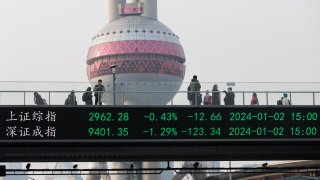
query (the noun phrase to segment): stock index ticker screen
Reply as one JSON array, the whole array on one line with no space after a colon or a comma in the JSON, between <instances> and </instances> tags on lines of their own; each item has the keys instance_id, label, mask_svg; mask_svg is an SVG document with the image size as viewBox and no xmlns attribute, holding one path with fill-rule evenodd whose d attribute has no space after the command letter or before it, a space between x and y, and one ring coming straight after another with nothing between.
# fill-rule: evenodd
<instances>
[{"instance_id":1,"label":"stock index ticker screen","mask_svg":"<svg viewBox=\"0 0 320 180\"><path fill-rule=\"evenodd\" d=\"M199 142L202 140L207 142L224 141L320 141L320 106L204 106L101 106L79 106L75 107L61 106L2 106L0 109L0 142L15 142L15 140L32 141L50 140L50 142L62 140L68 140L71 142L75 140L81 140L88 141L95 140L104 142L141 140L158 141L195 141Z\"/></svg>"}]
</instances>

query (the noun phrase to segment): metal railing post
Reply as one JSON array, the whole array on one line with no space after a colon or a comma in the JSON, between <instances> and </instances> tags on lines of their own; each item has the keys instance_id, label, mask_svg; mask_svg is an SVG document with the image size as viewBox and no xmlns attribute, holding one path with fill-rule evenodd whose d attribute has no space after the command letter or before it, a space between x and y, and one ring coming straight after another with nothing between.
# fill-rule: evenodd
<instances>
[{"instance_id":1,"label":"metal railing post","mask_svg":"<svg viewBox=\"0 0 320 180\"><path fill-rule=\"evenodd\" d=\"M197 94L201 92L195 92L194 90L195 96L194 95L195 100L195 104L193 104L197 106L198 104L198 95L200 94Z\"/></svg>"},{"instance_id":2,"label":"metal railing post","mask_svg":"<svg viewBox=\"0 0 320 180\"><path fill-rule=\"evenodd\" d=\"M289 105L292 105L292 93L291 92L289 93L290 99L291 104Z\"/></svg>"},{"instance_id":3,"label":"metal railing post","mask_svg":"<svg viewBox=\"0 0 320 180\"><path fill-rule=\"evenodd\" d=\"M124 105L124 92L122 92L122 105Z\"/></svg>"},{"instance_id":4,"label":"metal railing post","mask_svg":"<svg viewBox=\"0 0 320 180\"><path fill-rule=\"evenodd\" d=\"M315 105L315 92L313 92L313 105Z\"/></svg>"},{"instance_id":5,"label":"metal railing post","mask_svg":"<svg viewBox=\"0 0 320 180\"><path fill-rule=\"evenodd\" d=\"M270 93L266 92L266 105L269 105L268 100L268 94Z\"/></svg>"},{"instance_id":6,"label":"metal railing post","mask_svg":"<svg viewBox=\"0 0 320 180\"><path fill-rule=\"evenodd\" d=\"M245 105L245 92L243 91L242 95L243 93L243 105Z\"/></svg>"},{"instance_id":7,"label":"metal railing post","mask_svg":"<svg viewBox=\"0 0 320 180\"><path fill-rule=\"evenodd\" d=\"M24 105L26 105L26 92L24 90L23 94L24 92Z\"/></svg>"},{"instance_id":8,"label":"metal railing post","mask_svg":"<svg viewBox=\"0 0 320 180\"><path fill-rule=\"evenodd\" d=\"M51 91L49 91L48 104L49 105L51 105Z\"/></svg>"}]
</instances>

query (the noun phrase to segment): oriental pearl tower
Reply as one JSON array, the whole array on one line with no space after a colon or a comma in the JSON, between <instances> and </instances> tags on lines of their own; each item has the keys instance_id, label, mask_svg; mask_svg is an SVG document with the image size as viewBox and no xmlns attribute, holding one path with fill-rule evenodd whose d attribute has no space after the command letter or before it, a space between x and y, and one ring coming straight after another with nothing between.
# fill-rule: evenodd
<instances>
[{"instance_id":1,"label":"oriental pearl tower","mask_svg":"<svg viewBox=\"0 0 320 180\"><path fill-rule=\"evenodd\" d=\"M179 40L179 36L162 23L157 20L157 0L109 0L109 23L92 37L92 42L88 52L87 61L87 71L88 79L93 87L100 78L107 91L112 92L114 88L115 93L104 93L102 99L103 103L107 105L166 105L175 95L181 86L185 73L185 54ZM128 175L113 175L109 177L88 176L87 180L93 180L108 179L115 180L132 179L155 180L160 180L160 175L144 175L141 177L135 177ZM144 162L135 164L135 167L146 168L160 168L160 162ZM111 168L130 168L132 163L117 162L119 163L112 163ZM88 167L101 168L106 168L106 163L90 163ZM115 82L111 67L116 66Z\"/></svg>"},{"instance_id":2,"label":"oriental pearl tower","mask_svg":"<svg viewBox=\"0 0 320 180\"><path fill-rule=\"evenodd\" d=\"M102 100L104 104L111 105L115 103L117 105L166 105L175 95L181 86L185 73L185 57L184 52L177 35L165 25L157 20L157 0L109 0L109 23L92 38L92 43L89 49L87 59L87 72L88 78L92 85L96 84L100 78L107 91L113 91L113 86L115 83L115 94L111 93L104 93ZM111 66L116 65L116 80L113 84L113 76Z\"/></svg>"}]
</instances>

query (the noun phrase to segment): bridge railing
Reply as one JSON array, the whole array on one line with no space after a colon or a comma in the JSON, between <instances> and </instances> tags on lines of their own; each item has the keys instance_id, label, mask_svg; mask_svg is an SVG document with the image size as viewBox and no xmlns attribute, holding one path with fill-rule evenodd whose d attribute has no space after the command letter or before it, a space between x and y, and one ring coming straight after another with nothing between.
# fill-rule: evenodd
<instances>
[{"instance_id":1,"label":"bridge railing","mask_svg":"<svg viewBox=\"0 0 320 180\"><path fill-rule=\"evenodd\" d=\"M202 96L204 96L206 90L211 91L214 84L218 85L220 91L221 100L221 104L223 104L224 93L222 91L227 89L228 87L232 87L235 94L235 105L249 105L253 91L257 93L260 105L276 105L277 101L283 96L283 93L288 93L290 99L293 105L320 105L320 82L201 82L200 78ZM171 82L116 82L116 93L112 92L113 88L112 84L105 82L104 83L106 90L104 97L105 104L113 104L113 96L116 95L116 105L126 105L130 104L129 100L140 101L139 104L144 105L162 105L168 102L168 105L188 105L187 90L190 82L177 83ZM0 81L0 105L34 105L33 94L36 90L45 99L49 105L63 105L64 102L71 90L75 90L78 104L82 105L82 94L88 87L92 87L97 83L81 82L65 82L21 81ZM158 100L164 98L166 94L173 99L166 99L164 103L160 104ZM157 91L147 91L152 89Z\"/></svg>"},{"instance_id":2,"label":"bridge railing","mask_svg":"<svg viewBox=\"0 0 320 180\"><path fill-rule=\"evenodd\" d=\"M283 93L287 93L292 105L320 105L320 91L239 91L234 91L235 95L235 105L250 105L252 94L254 92L257 94L259 101L259 105L277 105L277 101L280 100L283 95ZM158 104L153 98L161 98L161 95L165 96L168 93L172 94L176 94L168 103L167 105L191 105L187 97L187 91L178 91L177 93L172 91L152 91L154 92L146 91L141 91L121 92L105 91L104 93L103 104L109 105L113 105L113 98L115 94L116 100L116 105L133 105L127 103L128 99L134 97L140 98L139 105L164 105L162 104ZM0 105L35 105L34 98L34 91L0 91ZM66 99L70 93L70 91L35 91L40 94L43 99L45 99L48 105L63 105ZM74 91L77 99L78 105L82 105L86 104L82 101L82 94L86 91ZM220 96L220 104L224 106L224 101L225 93L219 90ZM206 92L204 91L199 91L202 95L202 101ZM94 101L94 95L93 97L93 103ZM211 95L211 91L209 94Z\"/></svg>"}]
</instances>

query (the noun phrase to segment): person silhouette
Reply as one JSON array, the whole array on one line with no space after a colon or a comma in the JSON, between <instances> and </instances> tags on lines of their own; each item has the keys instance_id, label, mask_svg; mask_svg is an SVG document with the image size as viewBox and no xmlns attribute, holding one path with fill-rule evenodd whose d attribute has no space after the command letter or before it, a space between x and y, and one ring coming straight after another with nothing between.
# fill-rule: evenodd
<instances>
[{"instance_id":1,"label":"person silhouette","mask_svg":"<svg viewBox=\"0 0 320 180\"><path fill-rule=\"evenodd\" d=\"M100 78L98 81L98 85L97 83L94 87L95 104L96 105L102 105L102 97L103 93L105 90L104 86L102 85L102 81Z\"/></svg>"}]
</instances>

